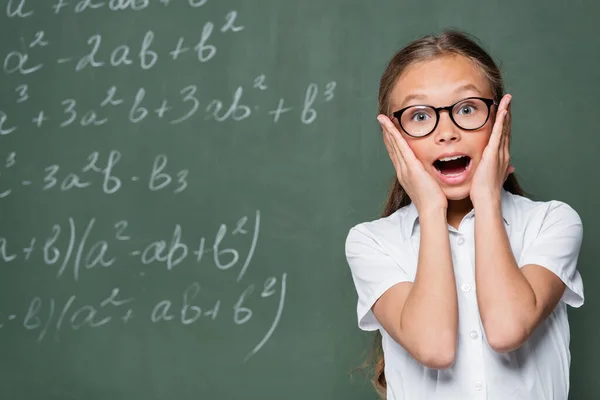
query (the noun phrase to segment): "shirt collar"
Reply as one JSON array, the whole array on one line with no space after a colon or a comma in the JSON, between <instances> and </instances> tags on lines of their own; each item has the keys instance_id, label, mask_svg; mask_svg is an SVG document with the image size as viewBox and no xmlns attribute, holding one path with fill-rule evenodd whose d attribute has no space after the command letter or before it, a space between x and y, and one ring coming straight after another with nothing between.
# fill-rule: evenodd
<instances>
[{"instance_id":1,"label":"shirt collar","mask_svg":"<svg viewBox=\"0 0 600 400\"><path fill-rule=\"evenodd\" d=\"M416 207L412 201L407 207L405 218L403 218L403 225L404 237L411 237L417 220L418 220L418 212ZM510 206L512 201L511 194L503 188L501 190L501 201L502 213L503 219L506 224L510 226L510 221L511 217L510 210ZM469 217L474 215L474 210L471 210L465 217Z\"/></svg>"}]
</instances>

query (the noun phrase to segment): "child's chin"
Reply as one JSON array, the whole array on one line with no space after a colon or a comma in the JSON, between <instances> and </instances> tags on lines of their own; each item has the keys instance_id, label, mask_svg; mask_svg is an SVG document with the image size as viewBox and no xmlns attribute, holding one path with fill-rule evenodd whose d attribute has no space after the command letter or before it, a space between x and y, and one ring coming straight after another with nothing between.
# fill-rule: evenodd
<instances>
[{"instance_id":1,"label":"child's chin","mask_svg":"<svg viewBox=\"0 0 600 400\"><path fill-rule=\"evenodd\" d=\"M462 185L455 187L448 187L443 189L444 192L448 200L455 201L462 200L469 197L470 191L470 184L466 185Z\"/></svg>"}]
</instances>

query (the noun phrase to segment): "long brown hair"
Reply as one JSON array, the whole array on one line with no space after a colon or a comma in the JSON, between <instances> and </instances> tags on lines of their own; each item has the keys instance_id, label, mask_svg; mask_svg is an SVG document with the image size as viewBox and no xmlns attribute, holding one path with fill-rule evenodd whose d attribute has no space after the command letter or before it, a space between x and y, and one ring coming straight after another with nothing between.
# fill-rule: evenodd
<instances>
[{"instance_id":1,"label":"long brown hair","mask_svg":"<svg viewBox=\"0 0 600 400\"><path fill-rule=\"evenodd\" d=\"M400 50L393 56L382 75L380 82L378 101L380 114L390 115L390 94L396 82L405 69L413 63L432 59L443 55L454 54L469 58L483 73L489 82L495 100L499 103L504 94L504 84L499 68L491 57L478 43L476 38L466 33L454 30L446 30L437 35L428 35L411 42ZM380 396L385 399L386 395L387 383L384 372L385 364L381 342L381 335L378 331L375 338L373 360L374 374L373 383ZM382 217L387 217L402 207L408 205L411 201L395 175L386 201ZM504 189L511 193L520 195L524 194L514 174L510 174L504 184Z\"/></svg>"}]
</instances>

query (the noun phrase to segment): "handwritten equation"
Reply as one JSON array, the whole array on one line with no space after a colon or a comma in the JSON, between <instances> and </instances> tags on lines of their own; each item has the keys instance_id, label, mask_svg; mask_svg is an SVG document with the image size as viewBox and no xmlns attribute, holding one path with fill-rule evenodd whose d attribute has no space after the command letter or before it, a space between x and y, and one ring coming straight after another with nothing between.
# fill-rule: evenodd
<instances>
[{"instance_id":1,"label":"handwritten equation","mask_svg":"<svg viewBox=\"0 0 600 400\"><path fill-rule=\"evenodd\" d=\"M263 109L258 105L250 105L243 100L244 86L238 86L228 100L220 99L200 100L198 85L189 85L181 89L176 98L150 99L150 94L143 88L139 88L134 95L124 96L115 85L106 90L105 95L98 99L98 107L94 109L83 109L74 98L66 98L59 101L61 113L51 117L45 109L34 112L28 124L29 127L38 128L47 127L50 119L55 121L53 128L65 128L70 126L87 127L101 126L109 123L110 108L118 107L123 108L126 113L119 122L138 124L149 118L166 121L170 125L180 124L199 115L206 121L224 122L229 121L243 121L256 114L265 114L276 124L284 114L295 111L297 119L303 124L312 124L318 116L317 107L333 100L335 95L336 81L329 81L320 88L315 82L308 84L304 93L298 96L296 107L290 106L282 96L276 105ZM15 133L19 128L6 112L0 110L0 137ZM26 103L29 98L29 85L23 84L15 88L16 103ZM254 79L252 90L267 91L266 78L263 74Z\"/></svg>"},{"instance_id":2,"label":"handwritten equation","mask_svg":"<svg viewBox=\"0 0 600 400\"><path fill-rule=\"evenodd\" d=\"M130 222L124 219L117 221L112 225L114 236L90 243L89 238L97 222L96 218L89 219L82 228L71 216L65 224L54 224L46 235L31 237L27 243L17 244L11 243L7 237L0 237L0 266L8 267L12 263L24 264L39 253L42 263L48 266L57 266L56 278L61 278L70 269L73 280L78 281L82 271L100 268L116 268L119 257L111 251L111 243L132 241ZM220 225L211 243L207 245L205 237L194 237L186 242L181 224L175 224L172 233L145 244L141 247L127 250L128 261L136 261L139 266L159 265L169 272L191 257L194 264L199 264L207 253L212 253L212 261L217 269L223 271L238 267L237 282L241 281L249 266L258 242L260 226L260 211L257 210L251 227L247 226L248 216L241 217L231 229L225 223ZM225 239L231 236L249 236L249 241L244 261L239 250L226 246ZM64 243L66 247L60 248L58 243ZM138 273L144 276L143 268Z\"/></svg>"},{"instance_id":3,"label":"handwritten equation","mask_svg":"<svg viewBox=\"0 0 600 400\"><path fill-rule=\"evenodd\" d=\"M168 164L168 157L164 154L157 154L152 163L148 168L149 172L146 176L134 175L129 172L127 178L117 175L115 171L122 158L121 152L117 150L112 150L106 153L101 153L97 151L90 153L80 169L76 171L66 171L58 164L52 164L42 168L35 179L20 179L21 187L36 187L43 191L57 190L63 192L92 187L92 178L99 176L101 180L101 191L105 194L113 194L118 192L126 182L133 183L144 181L150 192L162 191L167 190L175 194L185 191L188 187L188 169L169 169ZM10 152L5 160L4 169L0 169L0 199L7 197L13 193L13 189L3 187L3 180L12 172L19 173L17 152Z\"/></svg>"},{"instance_id":4,"label":"handwritten equation","mask_svg":"<svg viewBox=\"0 0 600 400\"><path fill-rule=\"evenodd\" d=\"M170 5L172 1L176 3L182 3L179 1L169 0L104 0L81 0L77 1L57 0L53 3L50 1L45 2L44 7L52 8L54 16L68 11L80 14L87 11L90 12L95 10L107 8L113 12L124 11L142 11L153 5L159 5L166 6ZM36 4L34 0L8 0L6 11L7 18L24 18L31 17L36 11L33 6ZM204 6L208 0L187 0L183 2L190 8L198 8Z\"/></svg>"},{"instance_id":5,"label":"handwritten equation","mask_svg":"<svg viewBox=\"0 0 600 400\"><path fill-rule=\"evenodd\" d=\"M94 304L87 304L80 301L77 295L72 295L66 300L61 302L54 298L33 297L26 307L17 307L19 312L0 311L0 333L12 324L18 324L27 331L37 333L36 342L41 343L49 335L53 336L54 341L60 341L60 333L66 329L74 331L99 328L113 324L127 324L133 319L142 319L149 324L179 324L185 326L209 323L219 318L229 319L232 325L239 327L250 323L256 310L271 305L263 303L276 302L276 312L269 327L255 345L244 357L245 362L259 351L269 339L279 323L285 305L287 273L283 273L280 277L270 276L259 284L250 284L232 298L205 299L202 295L202 285L198 282L193 282L186 287L178 298L157 300L145 313L135 307L141 301L135 297L126 295L117 287L112 289L110 295Z\"/></svg>"},{"instance_id":6,"label":"handwritten equation","mask_svg":"<svg viewBox=\"0 0 600 400\"><path fill-rule=\"evenodd\" d=\"M155 265L161 267L163 272L174 273L188 258L191 263L188 267L197 267L206 255L212 262L215 271L237 270L234 283L240 284L250 264L258 242L260 227L260 210L256 210L251 226L247 216L240 217L232 226L222 223L207 245L207 238L194 236L186 242L181 224L176 224L170 234L128 251L126 260L111 249L117 244L131 242L133 229L127 220L116 221L113 225L114 236L94 241L89 240L98 221L95 217L89 220L82 231L74 218L69 218L66 226L54 223L48 234L31 238L26 246L13 244L7 237L0 237L0 267L6 269L16 264L23 268L29 263L39 264L38 260L47 267L56 267L56 279L61 279L70 273L74 282L79 282L81 272L97 269L101 274L113 268L129 268L143 280L147 272L145 268ZM270 276L259 282L240 286L233 297L224 295L218 298L206 298L202 293L202 284L197 281L187 284L178 297L154 300L127 295L118 287L113 288L110 295L93 304L83 303L75 293L62 302L53 297L34 296L25 308L19 306L17 311L5 305L0 307L0 335L3 329L16 324L27 330L37 333L36 341L40 343L51 333L55 341L59 341L61 331L99 328L113 324L128 324L134 317L153 324L176 323L186 326L207 323L220 318L230 320L234 326L241 326L250 322L256 310L276 308L272 323L263 336L245 356L245 362L263 347L274 332L285 309L287 272L277 276ZM241 250L226 243L234 236L249 237L243 255Z\"/></svg>"},{"instance_id":7,"label":"handwritten equation","mask_svg":"<svg viewBox=\"0 0 600 400\"><path fill-rule=\"evenodd\" d=\"M0 74L4 79L0 109L0 198L8 213L28 213L29 199L42 200L44 218L31 217L18 227L3 225L0 231L0 275L7 301L0 303L0 335L24 334L38 343L60 341L89 330L168 325L189 329L211 325L257 341L242 355L245 362L262 349L275 332L285 309L288 274L285 269L264 273L252 263L260 239L261 215L258 204L250 214L215 221L213 216L223 210L191 209L186 215L202 212L201 221L211 220L215 225L200 227L187 220L166 222L167 210L189 206L188 198L207 196L206 204L214 204L211 187L200 187L198 173L192 168L206 152L189 152L202 141L193 135L226 135L228 126L270 126L290 124L303 128L327 118L340 96L335 76L309 76L313 70L283 71L261 52L271 51L270 46L255 47L262 34L244 12L231 8L214 11L211 0L6 0L0 11L0 21L14 32L0 46ZM55 204L43 203L53 193L65 193L66 202L86 198L85 213L62 207L60 216L52 215ZM162 24L155 16L165 14L189 16L194 23ZM152 130L152 138L131 150L132 139L143 141L146 129ZM83 292L90 281L104 284L94 293ZM150 287L157 277L169 283L159 288ZM34 158L44 142L44 162ZM159 231L150 231L151 221L158 221ZM20 289L13 292L10 285L17 283L21 273ZM108 15L116 19L109 24L99 23ZM300 129L278 129L295 135ZM112 26L128 26L116 34ZM224 169L218 173L240 173L234 169ZM235 65L223 65L235 55ZM243 192L232 197L244 202ZM151 202L159 197L161 204Z\"/></svg>"},{"instance_id":8,"label":"handwritten equation","mask_svg":"<svg viewBox=\"0 0 600 400\"><path fill-rule=\"evenodd\" d=\"M77 56L66 55L57 57L54 61L60 65L67 65L72 64L74 71L79 72L88 68L119 67L138 67L142 70L148 70L156 66L161 58L167 57L174 61L179 60L184 53L192 54L196 62L205 63L213 59L217 54L217 46L210 43L213 32L217 28L213 22L207 21L203 27L196 42L188 45L185 37L180 36L171 50L163 54L153 49L153 44L155 40L155 33L151 30L146 31L138 46L123 44L112 49L107 59L100 59L98 54L104 51L102 43L103 38L102 34L94 34L85 41L89 48L89 52L83 55ZM21 75L33 74L43 69L46 64L41 61L34 61L33 53L38 49L42 49L51 45L50 39L46 36L45 31L39 30L30 38L21 37L21 42L28 42L27 51L21 50L22 46L18 46L19 50L11 50L3 57L3 70L6 75L16 74ZM232 10L224 17L225 21L219 30L221 34L229 32L236 33L244 30L244 26L236 26L237 12Z\"/></svg>"}]
</instances>

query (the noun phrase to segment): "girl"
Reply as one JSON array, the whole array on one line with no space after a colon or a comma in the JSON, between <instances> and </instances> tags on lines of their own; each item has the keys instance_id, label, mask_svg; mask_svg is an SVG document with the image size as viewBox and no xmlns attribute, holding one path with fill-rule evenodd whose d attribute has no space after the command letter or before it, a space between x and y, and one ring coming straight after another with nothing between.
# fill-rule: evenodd
<instances>
[{"instance_id":1,"label":"girl","mask_svg":"<svg viewBox=\"0 0 600 400\"><path fill-rule=\"evenodd\" d=\"M582 224L578 213L562 201L537 202L524 197L509 162L511 95L505 95L500 71L488 54L471 38L460 32L446 31L438 36L427 36L411 43L393 56L380 81L378 120L396 175L383 218L355 225L348 233L345 250L358 296L358 326L365 331L378 330L381 348L376 366L375 386L386 400L484 399L491 400L567 400L569 388L570 338L566 306L580 307L583 303L583 284L576 266L582 239Z\"/></svg>"}]
</instances>

